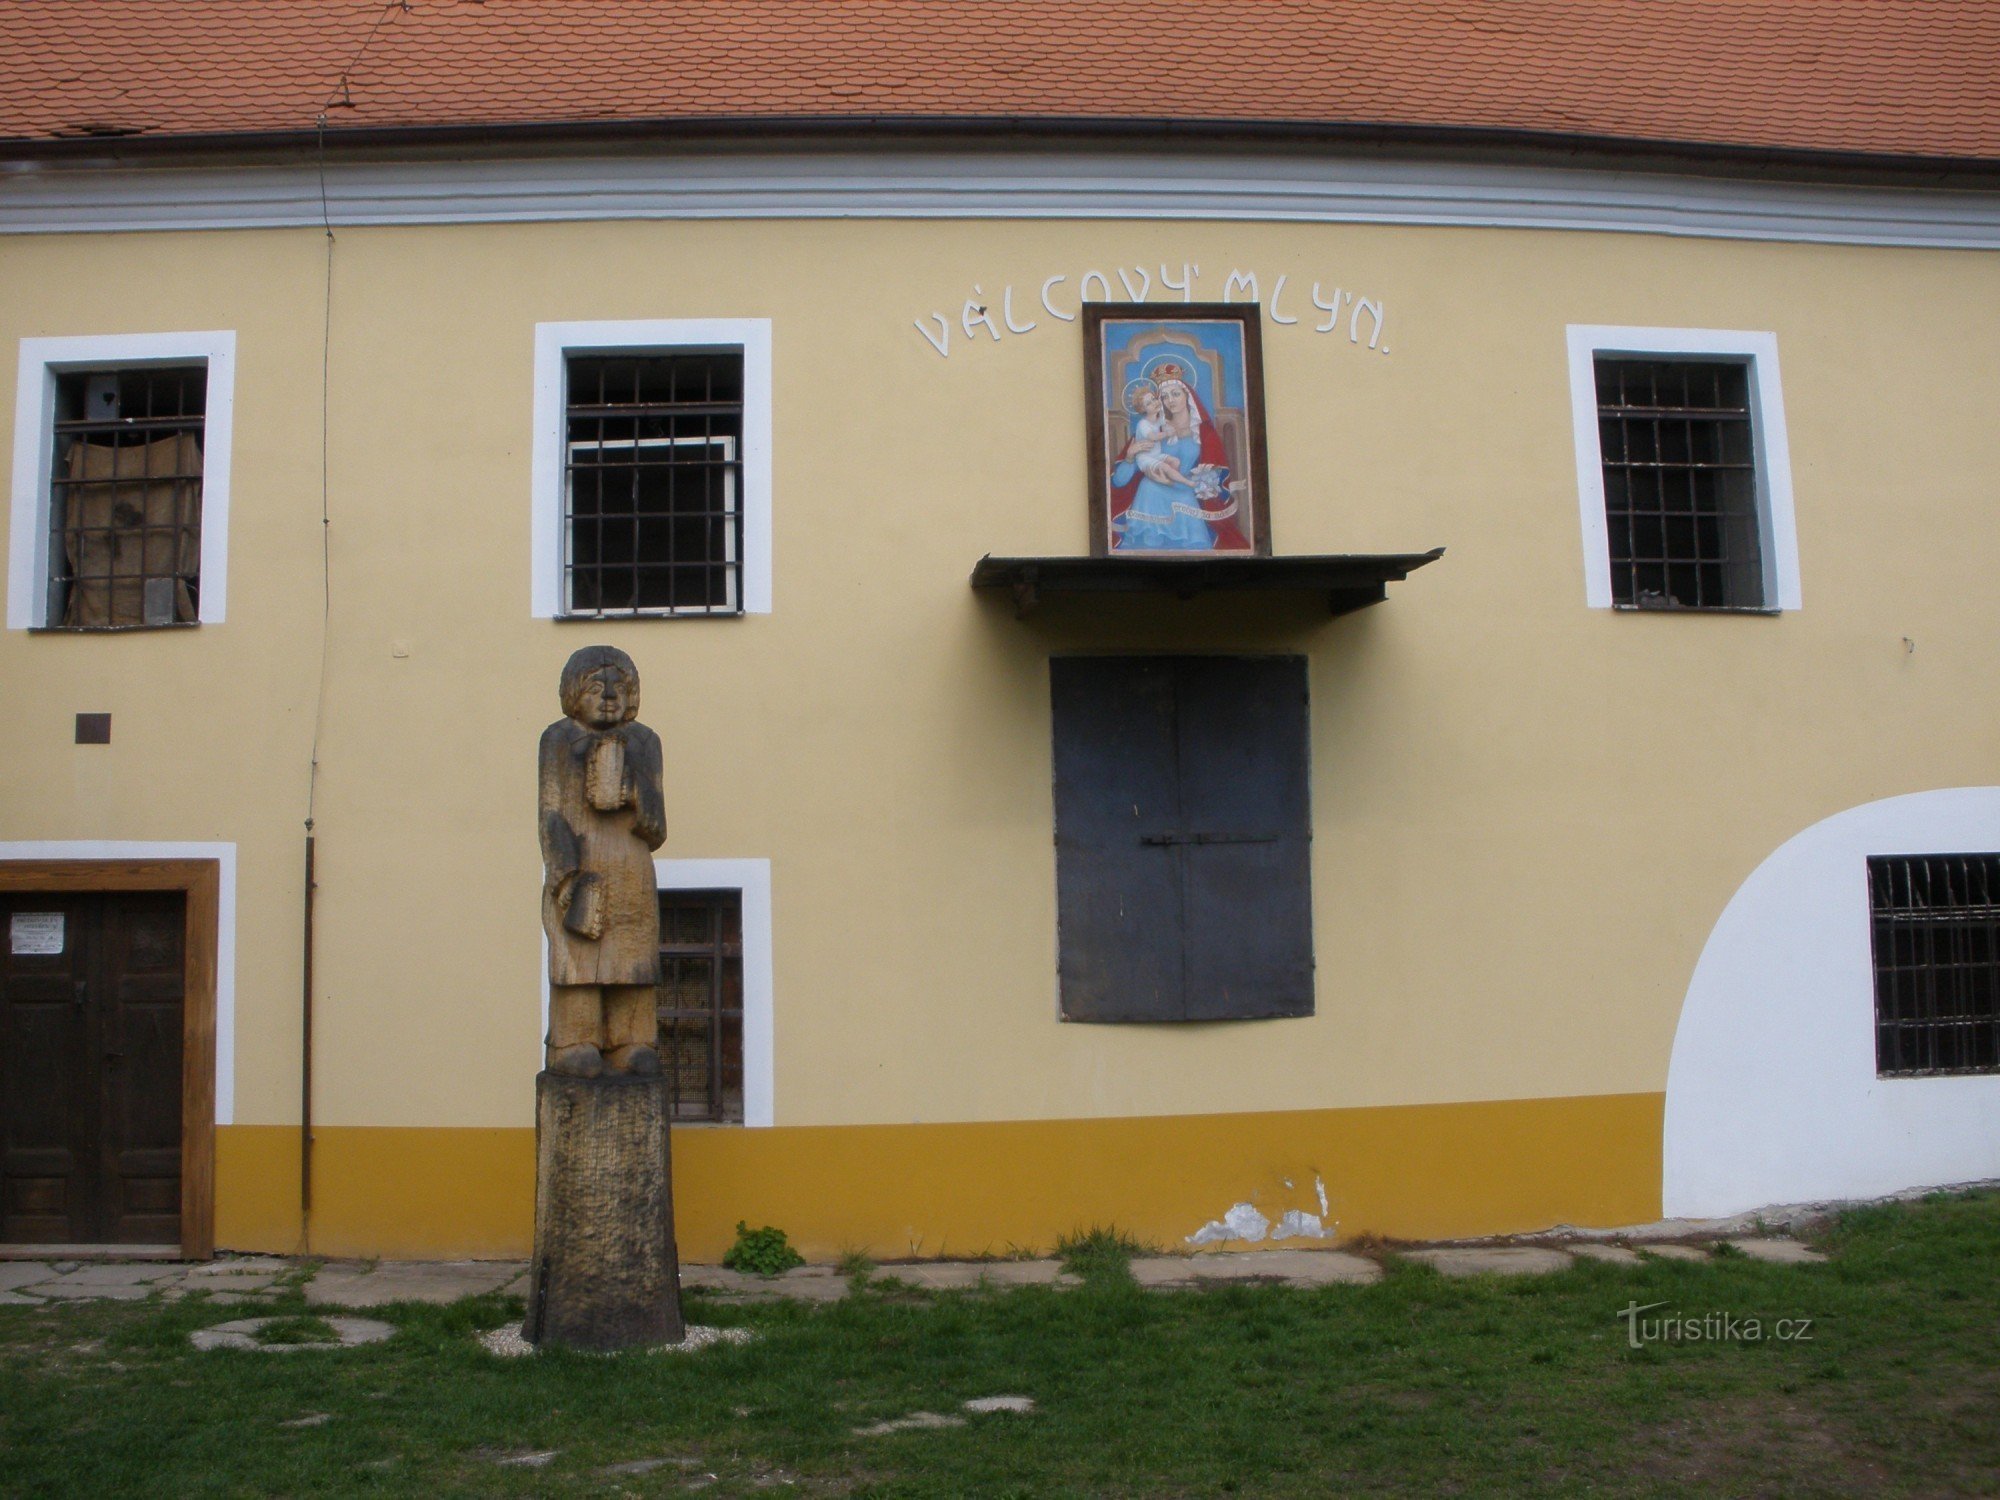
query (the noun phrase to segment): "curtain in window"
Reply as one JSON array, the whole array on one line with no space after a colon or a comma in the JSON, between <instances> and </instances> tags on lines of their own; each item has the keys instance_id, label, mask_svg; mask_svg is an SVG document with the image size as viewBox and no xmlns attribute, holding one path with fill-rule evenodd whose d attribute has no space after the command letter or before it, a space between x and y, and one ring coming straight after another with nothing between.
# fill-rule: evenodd
<instances>
[{"instance_id":1,"label":"curtain in window","mask_svg":"<svg viewBox=\"0 0 2000 1500\"><path fill-rule=\"evenodd\" d=\"M63 533L70 578L64 625L86 627L189 623L197 619L191 585L198 577L202 453L196 436L184 433L136 446L75 443L68 453Z\"/></svg>"}]
</instances>

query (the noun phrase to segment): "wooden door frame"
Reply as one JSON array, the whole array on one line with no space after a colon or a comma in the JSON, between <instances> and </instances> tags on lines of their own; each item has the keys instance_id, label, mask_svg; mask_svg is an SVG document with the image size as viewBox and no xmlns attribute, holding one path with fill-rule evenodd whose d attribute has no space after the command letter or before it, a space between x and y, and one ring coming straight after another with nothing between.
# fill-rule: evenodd
<instances>
[{"instance_id":1,"label":"wooden door frame","mask_svg":"<svg viewBox=\"0 0 2000 1500\"><path fill-rule=\"evenodd\" d=\"M216 997L220 870L218 859L116 859L0 860L0 893L90 894L112 892L181 892L185 894L180 1252L185 1259L204 1260L213 1258L216 1060Z\"/></svg>"}]
</instances>

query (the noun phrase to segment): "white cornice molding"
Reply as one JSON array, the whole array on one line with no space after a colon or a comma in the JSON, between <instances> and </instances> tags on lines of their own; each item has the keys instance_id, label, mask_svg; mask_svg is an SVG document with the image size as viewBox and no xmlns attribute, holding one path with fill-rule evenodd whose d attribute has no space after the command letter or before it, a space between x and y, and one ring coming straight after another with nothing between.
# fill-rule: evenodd
<instances>
[{"instance_id":1,"label":"white cornice molding","mask_svg":"<svg viewBox=\"0 0 2000 1500\"><path fill-rule=\"evenodd\" d=\"M1720 238L1975 249L2000 248L2000 193L1806 184L1553 168L1259 155L1142 158L1104 154L908 154L615 156L326 165L326 212L335 226L613 219L764 218L1069 218L1347 222L1632 232ZM313 166L217 168L84 168L27 164L0 168L0 234L319 226L322 220L321 176Z\"/></svg>"}]
</instances>

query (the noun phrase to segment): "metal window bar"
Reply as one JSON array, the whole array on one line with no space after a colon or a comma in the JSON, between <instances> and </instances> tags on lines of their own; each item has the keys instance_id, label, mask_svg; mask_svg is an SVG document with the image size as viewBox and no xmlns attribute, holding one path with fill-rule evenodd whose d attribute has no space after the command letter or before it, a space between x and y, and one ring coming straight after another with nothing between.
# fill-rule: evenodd
<instances>
[{"instance_id":1,"label":"metal window bar","mask_svg":"<svg viewBox=\"0 0 2000 1500\"><path fill-rule=\"evenodd\" d=\"M1880 1077L2000 1072L2000 854L1878 856L1868 859L1875 994L1877 1072Z\"/></svg>"},{"instance_id":2,"label":"metal window bar","mask_svg":"<svg viewBox=\"0 0 2000 1500\"><path fill-rule=\"evenodd\" d=\"M661 891L661 978L658 990L659 1050L669 1089L672 1119L740 1124L744 1118L741 896L737 890Z\"/></svg>"},{"instance_id":3,"label":"metal window bar","mask_svg":"<svg viewBox=\"0 0 2000 1500\"><path fill-rule=\"evenodd\" d=\"M742 354L735 352L677 352L672 354L575 357L569 359L563 557L565 614L577 617L741 613Z\"/></svg>"},{"instance_id":4,"label":"metal window bar","mask_svg":"<svg viewBox=\"0 0 2000 1500\"><path fill-rule=\"evenodd\" d=\"M193 624L198 618L206 367L198 365L64 372L56 377L49 517L48 627L106 629Z\"/></svg>"},{"instance_id":5,"label":"metal window bar","mask_svg":"<svg viewBox=\"0 0 2000 1500\"><path fill-rule=\"evenodd\" d=\"M1622 608L1763 610L1765 600L1747 363L1600 358L1595 361L1602 468L1614 603Z\"/></svg>"}]
</instances>

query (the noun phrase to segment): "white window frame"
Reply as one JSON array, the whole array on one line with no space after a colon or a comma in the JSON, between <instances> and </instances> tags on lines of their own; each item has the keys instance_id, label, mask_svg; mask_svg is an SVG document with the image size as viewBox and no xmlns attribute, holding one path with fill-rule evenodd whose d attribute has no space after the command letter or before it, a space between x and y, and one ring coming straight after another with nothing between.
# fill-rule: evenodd
<instances>
[{"instance_id":1,"label":"white window frame","mask_svg":"<svg viewBox=\"0 0 2000 1500\"><path fill-rule=\"evenodd\" d=\"M719 1128L768 1127L774 1125L774 974L770 860L763 858L742 859L660 859L653 862L659 890L734 890L739 893L742 941L744 1118L741 1127L730 1125ZM541 1027L544 1037L548 1032L550 993L546 934L541 945ZM708 1122L678 1122L676 1128L706 1127Z\"/></svg>"},{"instance_id":2,"label":"white window frame","mask_svg":"<svg viewBox=\"0 0 2000 1500\"><path fill-rule=\"evenodd\" d=\"M1614 608L1594 366L1598 356L1742 361L1748 369L1755 489L1763 573L1763 603L1757 612L1769 613L1802 608L1789 447L1782 399L1776 334L1772 332L1570 324L1566 329L1587 605L1593 608Z\"/></svg>"},{"instance_id":3,"label":"white window frame","mask_svg":"<svg viewBox=\"0 0 2000 1500\"><path fill-rule=\"evenodd\" d=\"M199 364L206 370L201 517L200 578L197 624L219 624L225 619L236 334L231 329L203 332L22 338L19 348L6 626L15 631L48 627L55 405L57 378L64 373Z\"/></svg>"},{"instance_id":4,"label":"white window frame","mask_svg":"<svg viewBox=\"0 0 2000 1500\"><path fill-rule=\"evenodd\" d=\"M571 354L650 354L717 350L739 352L743 360L743 410L740 454L742 527L741 592L743 614L769 614L772 609L772 562L771 319L668 319L623 321L551 322L535 324L531 502L531 616L546 619L564 618L561 541L565 519L565 446L567 435L567 364ZM631 619L678 618L709 611L640 612ZM616 614L590 618L612 621L628 617Z\"/></svg>"}]
</instances>

